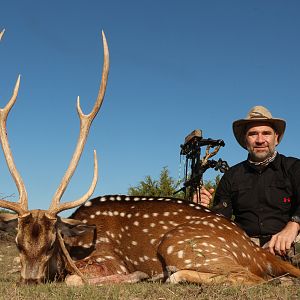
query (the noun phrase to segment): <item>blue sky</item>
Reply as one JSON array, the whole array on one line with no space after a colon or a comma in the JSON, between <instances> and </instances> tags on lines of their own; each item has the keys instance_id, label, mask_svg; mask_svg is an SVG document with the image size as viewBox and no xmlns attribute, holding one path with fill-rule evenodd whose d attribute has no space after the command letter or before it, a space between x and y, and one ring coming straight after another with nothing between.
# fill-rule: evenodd
<instances>
[{"instance_id":1,"label":"blue sky","mask_svg":"<svg viewBox=\"0 0 300 300\"><path fill-rule=\"evenodd\" d=\"M236 142L232 133L232 121L244 117L253 105L266 105L274 116L287 119L287 131L278 149L282 153L292 156L299 156L300 142L298 138L300 86L300 1L256 0L247 1L203 0L125 1L80 0L24 1L11 0L2 2L0 13L0 29L5 27L6 33L0 45L0 107L4 106L9 99L18 74L22 76L18 100L10 115L7 123L9 138L15 161L27 188L30 208L48 208L53 195L68 165L77 140L79 124L75 106L78 94L84 111L89 112L96 97L102 70L103 53L101 41L101 29L105 31L110 51L111 65L105 101L93 125L82 159L62 201L68 201L80 197L88 188L92 177L93 165L93 149L97 149L100 171L100 178L94 196L105 194L127 193L128 187L137 185L147 174L157 179L164 165L168 167L173 178L177 179L180 173L180 146L189 132L197 128L202 129L204 137L224 140L226 145L215 158L224 158L232 165L246 158L246 153ZM5 195L17 194L15 185L9 174L1 151L0 158L0 192ZM205 173L205 180L214 177L217 172Z\"/></svg>"}]
</instances>

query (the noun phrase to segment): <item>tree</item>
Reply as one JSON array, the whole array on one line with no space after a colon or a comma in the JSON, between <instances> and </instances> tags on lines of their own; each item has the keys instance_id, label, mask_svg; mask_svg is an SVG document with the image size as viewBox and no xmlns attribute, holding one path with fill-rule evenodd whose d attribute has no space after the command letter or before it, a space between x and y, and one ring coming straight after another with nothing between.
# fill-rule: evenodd
<instances>
[{"instance_id":1,"label":"tree","mask_svg":"<svg viewBox=\"0 0 300 300\"><path fill-rule=\"evenodd\" d=\"M182 180L177 181L170 176L169 172L167 167L164 167L161 172L158 180L153 179L149 175L145 177L145 179L140 182L136 187L130 187L128 190L128 194L134 196L143 196L164 197L168 197L185 198L185 195L183 191L179 192L174 195L175 192L180 189L182 184ZM204 183L204 187L207 189L214 188L215 191L222 175L218 174L215 179L206 181Z\"/></svg>"},{"instance_id":2,"label":"tree","mask_svg":"<svg viewBox=\"0 0 300 300\"><path fill-rule=\"evenodd\" d=\"M134 196L141 196L170 197L174 197L174 194L179 188L181 183L180 181L177 181L170 176L169 171L167 167L163 167L158 180L152 179L149 175L144 178L146 179L142 181L135 187L130 187L128 190L128 194ZM178 198L183 198L184 194L181 192L175 195Z\"/></svg>"}]
</instances>

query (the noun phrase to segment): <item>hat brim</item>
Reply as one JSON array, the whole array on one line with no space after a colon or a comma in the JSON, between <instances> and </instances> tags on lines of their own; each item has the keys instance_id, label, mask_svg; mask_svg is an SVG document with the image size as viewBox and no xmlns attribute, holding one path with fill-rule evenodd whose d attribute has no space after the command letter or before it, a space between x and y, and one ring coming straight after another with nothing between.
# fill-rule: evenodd
<instances>
[{"instance_id":1,"label":"hat brim","mask_svg":"<svg viewBox=\"0 0 300 300\"><path fill-rule=\"evenodd\" d=\"M246 145L245 140L246 127L250 124L258 123L259 122L269 124L275 130L278 135L278 144L281 141L285 131L286 125L286 124L285 120L281 119L271 118L273 119L267 119L262 118L264 119L241 119L233 122L233 129L234 135L239 144L244 148L247 149Z\"/></svg>"}]
</instances>

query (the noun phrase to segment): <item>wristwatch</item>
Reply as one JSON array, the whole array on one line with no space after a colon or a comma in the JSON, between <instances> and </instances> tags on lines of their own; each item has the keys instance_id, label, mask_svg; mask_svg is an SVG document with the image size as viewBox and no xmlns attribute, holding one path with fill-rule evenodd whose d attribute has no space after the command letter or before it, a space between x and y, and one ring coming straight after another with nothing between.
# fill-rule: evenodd
<instances>
[{"instance_id":1,"label":"wristwatch","mask_svg":"<svg viewBox=\"0 0 300 300\"><path fill-rule=\"evenodd\" d=\"M295 222L299 224L300 224L300 216L292 216L290 219L291 222Z\"/></svg>"}]
</instances>

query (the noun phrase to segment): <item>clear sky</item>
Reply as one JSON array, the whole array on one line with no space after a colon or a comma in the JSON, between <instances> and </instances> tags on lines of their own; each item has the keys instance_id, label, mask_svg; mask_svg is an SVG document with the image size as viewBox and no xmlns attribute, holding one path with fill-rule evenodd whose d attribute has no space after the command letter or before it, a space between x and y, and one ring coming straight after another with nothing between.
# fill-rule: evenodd
<instances>
[{"instance_id":1,"label":"clear sky","mask_svg":"<svg viewBox=\"0 0 300 300\"><path fill-rule=\"evenodd\" d=\"M232 165L246 158L246 153L236 142L232 133L232 121L244 117L253 105L266 105L274 115L287 120L287 129L283 140L278 149L281 153L298 157L300 145L298 130L300 123L299 111L300 85L300 0L206 0L153 0L149 1L99 0L31 0L23 1L9 0L1 2L0 17L0 28L7 29L0 45L0 107L4 106L10 97L18 74L22 76L18 100L9 117L7 125L9 138L15 161L27 188L30 208L48 208L53 195L68 165L77 140L79 125L76 109L76 99L79 94L83 110L89 112L96 97L102 70L103 52L101 41L101 29L105 31L110 51L111 65L105 101L93 124L87 144L78 168L62 200L67 201L80 197L88 188L91 181L93 169L93 148L98 152L100 178L94 195L126 193L130 186L134 186L148 174L157 179L164 165L168 167L173 178L177 179L180 173L180 147L186 135L196 128L202 129L205 138L223 139L226 145L215 158L223 157ZM18 194L15 185L9 174L1 151L0 158L0 191L3 195ZM217 172L205 173L205 180L214 177Z\"/></svg>"}]
</instances>

